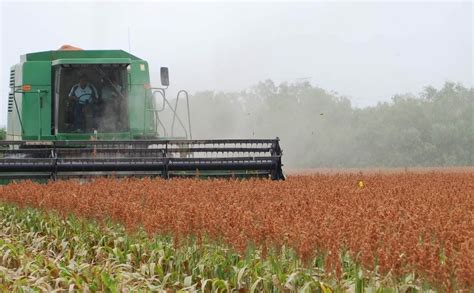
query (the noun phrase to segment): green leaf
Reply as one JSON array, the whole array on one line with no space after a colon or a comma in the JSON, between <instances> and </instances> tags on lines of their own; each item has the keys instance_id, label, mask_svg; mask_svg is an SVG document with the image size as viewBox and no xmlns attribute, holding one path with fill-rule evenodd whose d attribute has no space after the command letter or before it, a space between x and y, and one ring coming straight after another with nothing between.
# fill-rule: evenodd
<instances>
[{"instance_id":1,"label":"green leaf","mask_svg":"<svg viewBox=\"0 0 474 293\"><path fill-rule=\"evenodd\" d=\"M319 282L320 287L323 293L332 293L332 289L328 286L326 286L323 282Z\"/></svg>"},{"instance_id":2,"label":"green leaf","mask_svg":"<svg viewBox=\"0 0 474 293\"><path fill-rule=\"evenodd\" d=\"M183 286L186 287L188 287L192 285L192 276L188 276L184 278Z\"/></svg>"},{"instance_id":3,"label":"green leaf","mask_svg":"<svg viewBox=\"0 0 474 293\"><path fill-rule=\"evenodd\" d=\"M256 292L257 288L262 281L263 283L263 278L259 277L252 285L250 289L250 293Z\"/></svg>"},{"instance_id":4,"label":"green leaf","mask_svg":"<svg viewBox=\"0 0 474 293\"><path fill-rule=\"evenodd\" d=\"M246 269L247 271L247 266L244 266L244 267L240 269L237 275L237 283L238 289L243 288L245 286L245 282L242 280L244 276Z\"/></svg>"},{"instance_id":5,"label":"green leaf","mask_svg":"<svg viewBox=\"0 0 474 293\"><path fill-rule=\"evenodd\" d=\"M114 292L114 293L118 291L117 288L117 281L112 278L108 273L104 271L104 272L101 273L101 279L106 288L110 292Z\"/></svg>"},{"instance_id":6,"label":"green leaf","mask_svg":"<svg viewBox=\"0 0 474 293\"><path fill-rule=\"evenodd\" d=\"M225 290L226 288L226 284L223 280L219 279L215 279L212 283L212 291L216 291L220 289L221 290Z\"/></svg>"}]
</instances>

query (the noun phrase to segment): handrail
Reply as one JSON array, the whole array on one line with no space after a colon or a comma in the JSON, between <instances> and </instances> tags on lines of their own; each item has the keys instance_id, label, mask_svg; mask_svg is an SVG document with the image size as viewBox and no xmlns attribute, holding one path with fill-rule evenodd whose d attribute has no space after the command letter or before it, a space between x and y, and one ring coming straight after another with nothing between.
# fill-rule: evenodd
<instances>
[{"instance_id":1,"label":"handrail","mask_svg":"<svg viewBox=\"0 0 474 293\"><path fill-rule=\"evenodd\" d=\"M181 92L182 93L186 94L185 95L187 106L188 125L189 133L189 139L192 139L191 122L190 117L189 98L188 92L185 90L180 90L177 94L175 106L175 110L179 109L178 108L178 103ZM177 115L175 111L175 116L174 114L173 119L171 127L172 131L171 134L173 137L174 131L174 129L175 119Z\"/></svg>"},{"instance_id":2,"label":"handrail","mask_svg":"<svg viewBox=\"0 0 474 293\"><path fill-rule=\"evenodd\" d=\"M185 133L185 137L188 138L188 130L187 132L186 128L180 118L177 114L176 109L173 109L172 105L171 105L167 99L165 99L165 101L169 106L172 111L173 111L174 115L183 129ZM174 126L173 124L171 131L171 136L175 135L174 134ZM178 100L178 97L177 98Z\"/></svg>"},{"instance_id":3,"label":"handrail","mask_svg":"<svg viewBox=\"0 0 474 293\"><path fill-rule=\"evenodd\" d=\"M16 95L14 95L18 92L14 91L13 94L13 98L17 114L20 124L21 129L21 133L23 136L24 132L24 129L22 121L22 117L21 116L18 108L18 104L16 100Z\"/></svg>"},{"instance_id":4,"label":"handrail","mask_svg":"<svg viewBox=\"0 0 474 293\"><path fill-rule=\"evenodd\" d=\"M163 129L163 135L167 137L167 133L166 128L163 123L160 119L158 113L163 111L164 110L166 105L165 104L166 94L165 89L161 88L154 88L156 89L152 89L152 94L153 102L157 99L155 99L155 94L158 93L162 96L163 100L162 106L160 110L155 109L151 110L154 112L155 120L155 132L157 132L158 128L157 124L158 125ZM154 105L155 107L155 103L153 103L153 107Z\"/></svg>"},{"instance_id":5,"label":"handrail","mask_svg":"<svg viewBox=\"0 0 474 293\"><path fill-rule=\"evenodd\" d=\"M163 123L159 118L158 113L163 112L167 104L172 112L173 116L171 127L171 136L174 137L174 127L176 119L181 126L184 132L186 138L192 138L191 133L191 128L189 104L189 100L188 93L184 90L180 90L177 95L176 100L175 107L170 103L166 97L166 93L165 88L150 88L152 94L152 98L155 99L157 93L159 93L163 99L163 103L160 109L150 109L154 112L155 118L155 127L157 131L157 127L156 125L160 125L164 132L164 136L167 136L166 128ZM188 121L189 133L188 137L188 130L179 116L177 112L177 108L181 94L182 93L186 93L187 107ZM155 103L153 103L153 107L155 107Z\"/></svg>"},{"instance_id":6,"label":"handrail","mask_svg":"<svg viewBox=\"0 0 474 293\"><path fill-rule=\"evenodd\" d=\"M159 112L163 111L165 107L165 103L164 100L166 99L165 94L165 90L162 88L153 88L152 93L152 97L155 98L155 93L160 93L160 94L163 98L162 108L159 110L155 109L155 111Z\"/></svg>"}]
</instances>

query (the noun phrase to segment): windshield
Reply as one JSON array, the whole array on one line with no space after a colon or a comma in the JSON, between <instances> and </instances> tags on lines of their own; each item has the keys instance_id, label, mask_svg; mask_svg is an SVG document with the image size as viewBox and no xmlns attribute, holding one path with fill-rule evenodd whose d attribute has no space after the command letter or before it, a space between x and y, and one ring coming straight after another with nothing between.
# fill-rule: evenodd
<instances>
[{"instance_id":1,"label":"windshield","mask_svg":"<svg viewBox=\"0 0 474 293\"><path fill-rule=\"evenodd\" d=\"M95 130L99 132L121 132L128 131L128 84L126 64L102 64L98 65L82 64L76 64L72 65L61 65L56 68L55 89L55 127L59 133L93 133Z\"/></svg>"}]
</instances>

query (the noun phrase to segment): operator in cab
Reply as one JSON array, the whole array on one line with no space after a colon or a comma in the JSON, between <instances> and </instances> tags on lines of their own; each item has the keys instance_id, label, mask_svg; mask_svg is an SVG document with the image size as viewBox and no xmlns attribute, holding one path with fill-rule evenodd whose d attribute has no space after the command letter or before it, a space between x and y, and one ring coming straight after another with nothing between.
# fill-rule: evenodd
<instances>
[{"instance_id":1,"label":"operator in cab","mask_svg":"<svg viewBox=\"0 0 474 293\"><path fill-rule=\"evenodd\" d=\"M86 126L85 121L85 114L86 106L90 104L94 101L98 100L99 97L96 89L93 84L88 82L88 78L85 74L81 74L79 78L79 83L73 86L70 91L68 98L74 103L74 127L73 131L78 132L83 132Z\"/></svg>"}]
</instances>

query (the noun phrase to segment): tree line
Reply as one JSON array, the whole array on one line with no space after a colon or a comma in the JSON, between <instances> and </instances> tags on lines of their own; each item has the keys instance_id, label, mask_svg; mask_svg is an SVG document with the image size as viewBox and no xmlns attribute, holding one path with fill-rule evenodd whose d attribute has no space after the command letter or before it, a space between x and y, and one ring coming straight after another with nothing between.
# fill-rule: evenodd
<instances>
[{"instance_id":1,"label":"tree line","mask_svg":"<svg viewBox=\"0 0 474 293\"><path fill-rule=\"evenodd\" d=\"M287 166L297 168L375 167L471 166L474 146L473 103L473 88L467 88L458 83L446 82L442 88L425 87L419 95L408 94L396 95L388 102L381 102L374 106L363 108L354 107L348 98L312 85L308 82L275 84L270 79L244 91L227 93L207 91L194 94L191 99L192 118L194 138L267 138L280 137L284 153L283 160Z\"/></svg>"}]
</instances>

